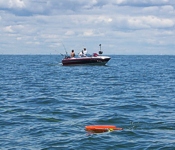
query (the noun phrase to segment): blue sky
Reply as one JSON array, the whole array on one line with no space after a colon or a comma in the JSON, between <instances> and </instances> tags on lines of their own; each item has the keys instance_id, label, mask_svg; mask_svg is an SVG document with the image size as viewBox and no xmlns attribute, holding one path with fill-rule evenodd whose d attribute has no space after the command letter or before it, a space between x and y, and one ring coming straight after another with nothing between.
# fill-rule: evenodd
<instances>
[{"instance_id":1,"label":"blue sky","mask_svg":"<svg viewBox=\"0 0 175 150\"><path fill-rule=\"evenodd\" d=\"M0 45L0 54L58 54L65 53L64 46L69 53L73 48L78 54L85 46L90 54L99 50L99 44L102 44L102 48L104 54L129 55L141 54L146 55L175 55L175 0L88 0L90 1L84 0L0 0Z\"/></svg>"}]
</instances>

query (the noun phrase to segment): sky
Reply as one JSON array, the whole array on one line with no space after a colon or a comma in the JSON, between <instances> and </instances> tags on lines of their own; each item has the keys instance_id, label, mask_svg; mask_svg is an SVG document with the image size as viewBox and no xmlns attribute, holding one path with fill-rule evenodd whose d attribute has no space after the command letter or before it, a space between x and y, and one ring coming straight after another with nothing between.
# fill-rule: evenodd
<instances>
[{"instance_id":1,"label":"sky","mask_svg":"<svg viewBox=\"0 0 175 150\"><path fill-rule=\"evenodd\" d=\"M79 52L85 47L88 51L88 53L98 52L100 48L98 44L101 44L101 48L104 54L127 55L175 55L175 0L88 0L90 1L84 0L0 0L0 54L56 54L65 53L65 51L70 52L73 48L77 54Z\"/></svg>"}]
</instances>

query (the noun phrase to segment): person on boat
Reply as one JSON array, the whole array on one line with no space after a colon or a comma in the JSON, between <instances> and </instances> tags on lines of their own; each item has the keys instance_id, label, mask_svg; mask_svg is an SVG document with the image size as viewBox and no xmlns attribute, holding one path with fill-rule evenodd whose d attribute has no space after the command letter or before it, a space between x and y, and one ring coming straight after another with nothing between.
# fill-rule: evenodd
<instances>
[{"instance_id":1,"label":"person on boat","mask_svg":"<svg viewBox=\"0 0 175 150\"><path fill-rule=\"evenodd\" d=\"M85 56L86 58L87 52L86 48L85 47L83 51L83 56Z\"/></svg>"},{"instance_id":2,"label":"person on boat","mask_svg":"<svg viewBox=\"0 0 175 150\"><path fill-rule=\"evenodd\" d=\"M71 58L75 57L75 53L73 49L71 53Z\"/></svg>"},{"instance_id":3,"label":"person on boat","mask_svg":"<svg viewBox=\"0 0 175 150\"><path fill-rule=\"evenodd\" d=\"M79 54L80 57L84 56L83 55L83 49Z\"/></svg>"}]
</instances>

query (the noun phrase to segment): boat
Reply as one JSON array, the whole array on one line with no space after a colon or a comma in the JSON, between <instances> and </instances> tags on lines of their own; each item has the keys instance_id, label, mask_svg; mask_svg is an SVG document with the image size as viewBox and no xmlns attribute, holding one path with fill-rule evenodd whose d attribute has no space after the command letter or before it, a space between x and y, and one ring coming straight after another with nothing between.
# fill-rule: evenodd
<instances>
[{"instance_id":1,"label":"boat","mask_svg":"<svg viewBox=\"0 0 175 150\"><path fill-rule=\"evenodd\" d=\"M107 63L111 58L108 56L87 56L85 57L78 57L80 58L76 57L78 58L74 57L74 58L69 57L65 57L62 61L62 65L66 66L67 65L106 65Z\"/></svg>"},{"instance_id":2,"label":"boat","mask_svg":"<svg viewBox=\"0 0 175 150\"><path fill-rule=\"evenodd\" d=\"M74 65L106 65L107 63L111 58L108 56L103 56L102 54L103 52L101 50L101 43L100 45L100 49L99 54L95 53L91 54L93 55L89 55L78 57L71 57L67 55L65 55L65 56L62 60L62 64L63 66Z\"/></svg>"}]
</instances>

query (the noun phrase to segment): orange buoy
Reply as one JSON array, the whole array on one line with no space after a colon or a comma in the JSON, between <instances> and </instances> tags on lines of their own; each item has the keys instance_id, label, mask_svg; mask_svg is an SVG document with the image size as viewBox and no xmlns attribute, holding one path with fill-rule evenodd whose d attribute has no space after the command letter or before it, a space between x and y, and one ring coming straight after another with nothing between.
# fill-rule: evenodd
<instances>
[{"instance_id":1,"label":"orange buoy","mask_svg":"<svg viewBox=\"0 0 175 150\"><path fill-rule=\"evenodd\" d=\"M117 130L124 130L121 128L119 128L113 125L92 125L88 126L85 126L85 130L89 132L96 133L100 133L112 131Z\"/></svg>"}]
</instances>

